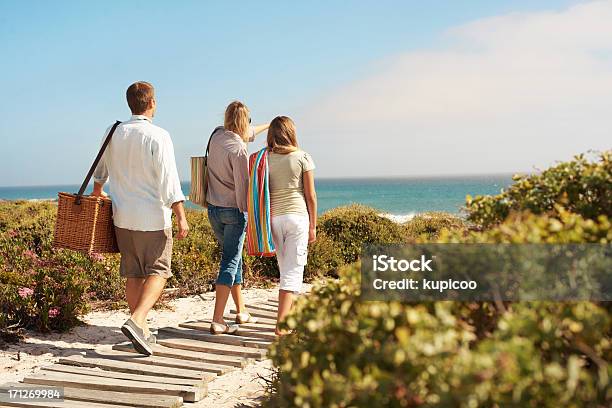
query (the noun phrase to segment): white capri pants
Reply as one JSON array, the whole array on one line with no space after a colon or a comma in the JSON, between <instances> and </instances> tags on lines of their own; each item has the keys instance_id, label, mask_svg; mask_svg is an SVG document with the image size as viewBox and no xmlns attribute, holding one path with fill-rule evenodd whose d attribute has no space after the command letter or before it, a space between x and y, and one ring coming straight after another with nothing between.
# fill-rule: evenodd
<instances>
[{"instance_id":1,"label":"white capri pants","mask_svg":"<svg viewBox=\"0 0 612 408\"><path fill-rule=\"evenodd\" d=\"M307 262L307 255L309 228L309 218L307 215L291 214L283 214L285 215L272 216L271 221L272 234L275 247L277 260L280 272L280 289L300 293L302 288L304 268Z\"/></svg>"}]
</instances>

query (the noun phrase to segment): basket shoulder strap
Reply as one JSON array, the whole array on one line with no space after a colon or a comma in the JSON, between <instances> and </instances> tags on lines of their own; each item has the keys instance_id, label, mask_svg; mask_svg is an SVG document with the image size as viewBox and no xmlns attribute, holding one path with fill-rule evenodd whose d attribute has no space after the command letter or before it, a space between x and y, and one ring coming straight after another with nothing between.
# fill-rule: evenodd
<instances>
[{"instance_id":1,"label":"basket shoulder strap","mask_svg":"<svg viewBox=\"0 0 612 408\"><path fill-rule=\"evenodd\" d=\"M117 127L121 122L120 121L116 121L110 130L101 147L94 161L81 186L77 195L77 205L80 201L80 198L84 193L87 186L107 147L111 140L112 136L115 131Z\"/></svg>"}]
</instances>

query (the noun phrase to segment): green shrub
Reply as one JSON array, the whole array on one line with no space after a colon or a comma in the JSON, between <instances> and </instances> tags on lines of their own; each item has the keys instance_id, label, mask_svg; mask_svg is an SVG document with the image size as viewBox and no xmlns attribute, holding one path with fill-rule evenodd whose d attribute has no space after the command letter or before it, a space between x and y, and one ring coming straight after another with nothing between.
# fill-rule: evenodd
<instances>
[{"instance_id":1,"label":"green shrub","mask_svg":"<svg viewBox=\"0 0 612 408\"><path fill-rule=\"evenodd\" d=\"M246 280L246 287L253 286L258 286L269 287L279 279L279 271L276 257L258 257L246 255L246 251L245 249L244 264L245 268L243 275Z\"/></svg>"},{"instance_id":2,"label":"green shrub","mask_svg":"<svg viewBox=\"0 0 612 408\"><path fill-rule=\"evenodd\" d=\"M297 330L297 335L284 337L271 348L271 358L279 370L275 383L276 389L267 406L282 407L305 406L315 407L368 406L402 406L396 402L403 399L411 407L427 396L420 392L415 392L424 379L442 369L438 364L441 356L449 355L461 349L465 350L474 336L451 315L449 303L436 305L431 312L427 306L408 307L394 302L358 302L359 280L358 266L341 268L339 281L329 281L315 287L308 298L298 300L297 311L286 320L287 326Z\"/></svg>"},{"instance_id":3,"label":"green shrub","mask_svg":"<svg viewBox=\"0 0 612 408\"><path fill-rule=\"evenodd\" d=\"M512 215L501 224L480 232L461 233L456 231L444 231L436 242L449 243L485 243L489 242L518 244L525 243L608 243L612 242L612 231L610 219L605 215L601 215L594 219L586 219L578 214L572 213L557 205L553 213L537 215L529 212L516 213Z\"/></svg>"},{"instance_id":4,"label":"green shrub","mask_svg":"<svg viewBox=\"0 0 612 408\"><path fill-rule=\"evenodd\" d=\"M30 250L39 255L44 252L50 249L52 241L55 215L58 207L53 203L49 202L35 202L17 201L15 202L0 202L0 234L7 238L14 238L18 240Z\"/></svg>"},{"instance_id":5,"label":"green shrub","mask_svg":"<svg viewBox=\"0 0 612 408\"><path fill-rule=\"evenodd\" d=\"M325 276L334 276L338 268L345 264L343 255L340 246L324 232L318 232L316 241L309 245L308 262L305 268L305 281L310 282L317 278Z\"/></svg>"},{"instance_id":6,"label":"green shrub","mask_svg":"<svg viewBox=\"0 0 612 408\"><path fill-rule=\"evenodd\" d=\"M429 212L420 214L403 224L405 236L407 240L414 241L429 241L437 239L443 230L463 231L467 229L466 223L460 218L451 214L443 212Z\"/></svg>"},{"instance_id":7,"label":"green shrub","mask_svg":"<svg viewBox=\"0 0 612 408\"><path fill-rule=\"evenodd\" d=\"M31 251L41 261L50 262L69 271L76 270L83 270L88 281L88 288L92 295L92 300L99 301L112 301L123 294L123 284L118 272L119 255L108 255L94 254L90 256L70 251L52 249L53 232L57 207L54 202L36 202L18 201L0 203L0 239L4 239L3 252L0 256L0 264L5 271L15 267L13 258L25 251Z\"/></svg>"},{"instance_id":8,"label":"green shrub","mask_svg":"<svg viewBox=\"0 0 612 408\"><path fill-rule=\"evenodd\" d=\"M375 209L359 205L348 206L336 208L328 211L321 216L318 225L318 229L332 239L340 249L345 263L350 263L355 261L360 257L362 245L367 243L378 244L388 244L405 242L401 225L377 214Z\"/></svg>"},{"instance_id":9,"label":"green shrub","mask_svg":"<svg viewBox=\"0 0 612 408\"><path fill-rule=\"evenodd\" d=\"M612 149L600 154L598 161L590 161L583 155L576 156L572 161L564 162L545 170L539 174L524 176L514 176L514 183L500 194L495 196L485 196L467 197L466 208L468 215L468 220L485 227L499 223L509 216L511 212L527 210L536 214L555 210L555 205L560 204L568 210L588 218L593 219L600 215L606 215L612 218Z\"/></svg>"},{"instance_id":10,"label":"green shrub","mask_svg":"<svg viewBox=\"0 0 612 408\"><path fill-rule=\"evenodd\" d=\"M40 331L65 330L73 326L78 322L77 317L88 310L88 293L89 283L82 268L77 265L70 265L58 256L48 257L41 257L14 233L10 234L10 238L3 233L0 237L0 263L3 267L0 271L0 316L0 329L11 326L36 328Z\"/></svg>"},{"instance_id":11,"label":"green shrub","mask_svg":"<svg viewBox=\"0 0 612 408\"><path fill-rule=\"evenodd\" d=\"M490 337L477 344L473 351L456 358L448 375L448 382L454 385L442 401L447 401L449 406L456 402L463 406L580 407L607 406L612 400L610 389L610 363L612 345L607 334L612 327L609 314L603 309L592 303L585 302L573 303L554 303L534 302L514 304L499 322L497 331Z\"/></svg>"},{"instance_id":12,"label":"green shrub","mask_svg":"<svg viewBox=\"0 0 612 408\"><path fill-rule=\"evenodd\" d=\"M209 291L217 275L220 261L220 249L207 217L206 211L192 210L187 210L186 214L190 229L188 236L182 240L174 240L172 267L173 276L169 282L169 286L179 288L179 293L185 295Z\"/></svg>"},{"instance_id":13,"label":"green shrub","mask_svg":"<svg viewBox=\"0 0 612 408\"><path fill-rule=\"evenodd\" d=\"M43 331L67 329L78 322L77 317L88 310L90 283L83 264L91 264L96 261L77 254L67 254L51 250L52 237L56 207L52 202L1 202L0 208L0 329L7 327L30 327Z\"/></svg>"},{"instance_id":14,"label":"green shrub","mask_svg":"<svg viewBox=\"0 0 612 408\"><path fill-rule=\"evenodd\" d=\"M496 305L484 302L432 302L420 304L403 304L396 302L364 302L359 299L360 277L358 264L340 269L340 280L327 280L316 286L308 297L303 297L283 324L297 334L284 337L274 344L270 354L277 371L266 406L275 407L307 406L311 407L378 406L401 407L490 407L501 406L534 407L558 406L577 407L608 406L612 400L610 383L612 350L610 312L606 306L588 302L561 303L538 302ZM528 214L513 217L491 230L479 232L444 232L437 242L592 242L611 243L610 224L606 216L591 220L558 208L556 216Z\"/></svg>"}]
</instances>

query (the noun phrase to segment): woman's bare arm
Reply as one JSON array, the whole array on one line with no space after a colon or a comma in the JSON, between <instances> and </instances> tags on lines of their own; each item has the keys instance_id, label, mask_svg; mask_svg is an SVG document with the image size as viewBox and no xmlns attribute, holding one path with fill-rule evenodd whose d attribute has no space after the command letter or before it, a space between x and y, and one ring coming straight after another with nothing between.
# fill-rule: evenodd
<instances>
[{"instance_id":1,"label":"woman's bare arm","mask_svg":"<svg viewBox=\"0 0 612 408\"><path fill-rule=\"evenodd\" d=\"M267 130L268 129L270 125L268 124L263 125L250 126L249 129L249 134L247 139L246 140L247 144L249 142L254 142L258 134L263 132Z\"/></svg>"},{"instance_id":2,"label":"woman's bare arm","mask_svg":"<svg viewBox=\"0 0 612 408\"><path fill-rule=\"evenodd\" d=\"M253 126L254 131L255 135L257 135L267 130L270 126L269 122L268 124L259 125Z\"/></svg>"},{"instance_id":3,"label":"woman's bare arm","mask_svg":"<svg viewBox=\"0 0 612 408\"><path fill-rule=\"evenodd\" d=\"M304 194L308 212L309 214L309 243L315 242L316 238L317 212L317 200L315 188L314 177L314 171L311 170L303 173L303 178Z\"/></svg>"}]
</instances>

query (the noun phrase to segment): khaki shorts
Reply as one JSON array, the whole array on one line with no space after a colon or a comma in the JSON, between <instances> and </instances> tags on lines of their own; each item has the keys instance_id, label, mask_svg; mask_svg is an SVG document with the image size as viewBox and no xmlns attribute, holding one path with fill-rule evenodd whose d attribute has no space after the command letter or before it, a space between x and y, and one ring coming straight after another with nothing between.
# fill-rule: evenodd
<instances>
[{"instance_id":1,"label":"khaki shorts","mask_svg":"<svg viewBox=\"0 0 612 408\"><path fill-rule=\"evenodd\" d=\"M172 245L173 247L172 229L168 229L156 231L136 231L115 227L115 231L118 245L121 254L120 275L127 278L145 278L148 276L159 276L167 279L172 276L171 269Z\"/></svg>"}]
</instances>

